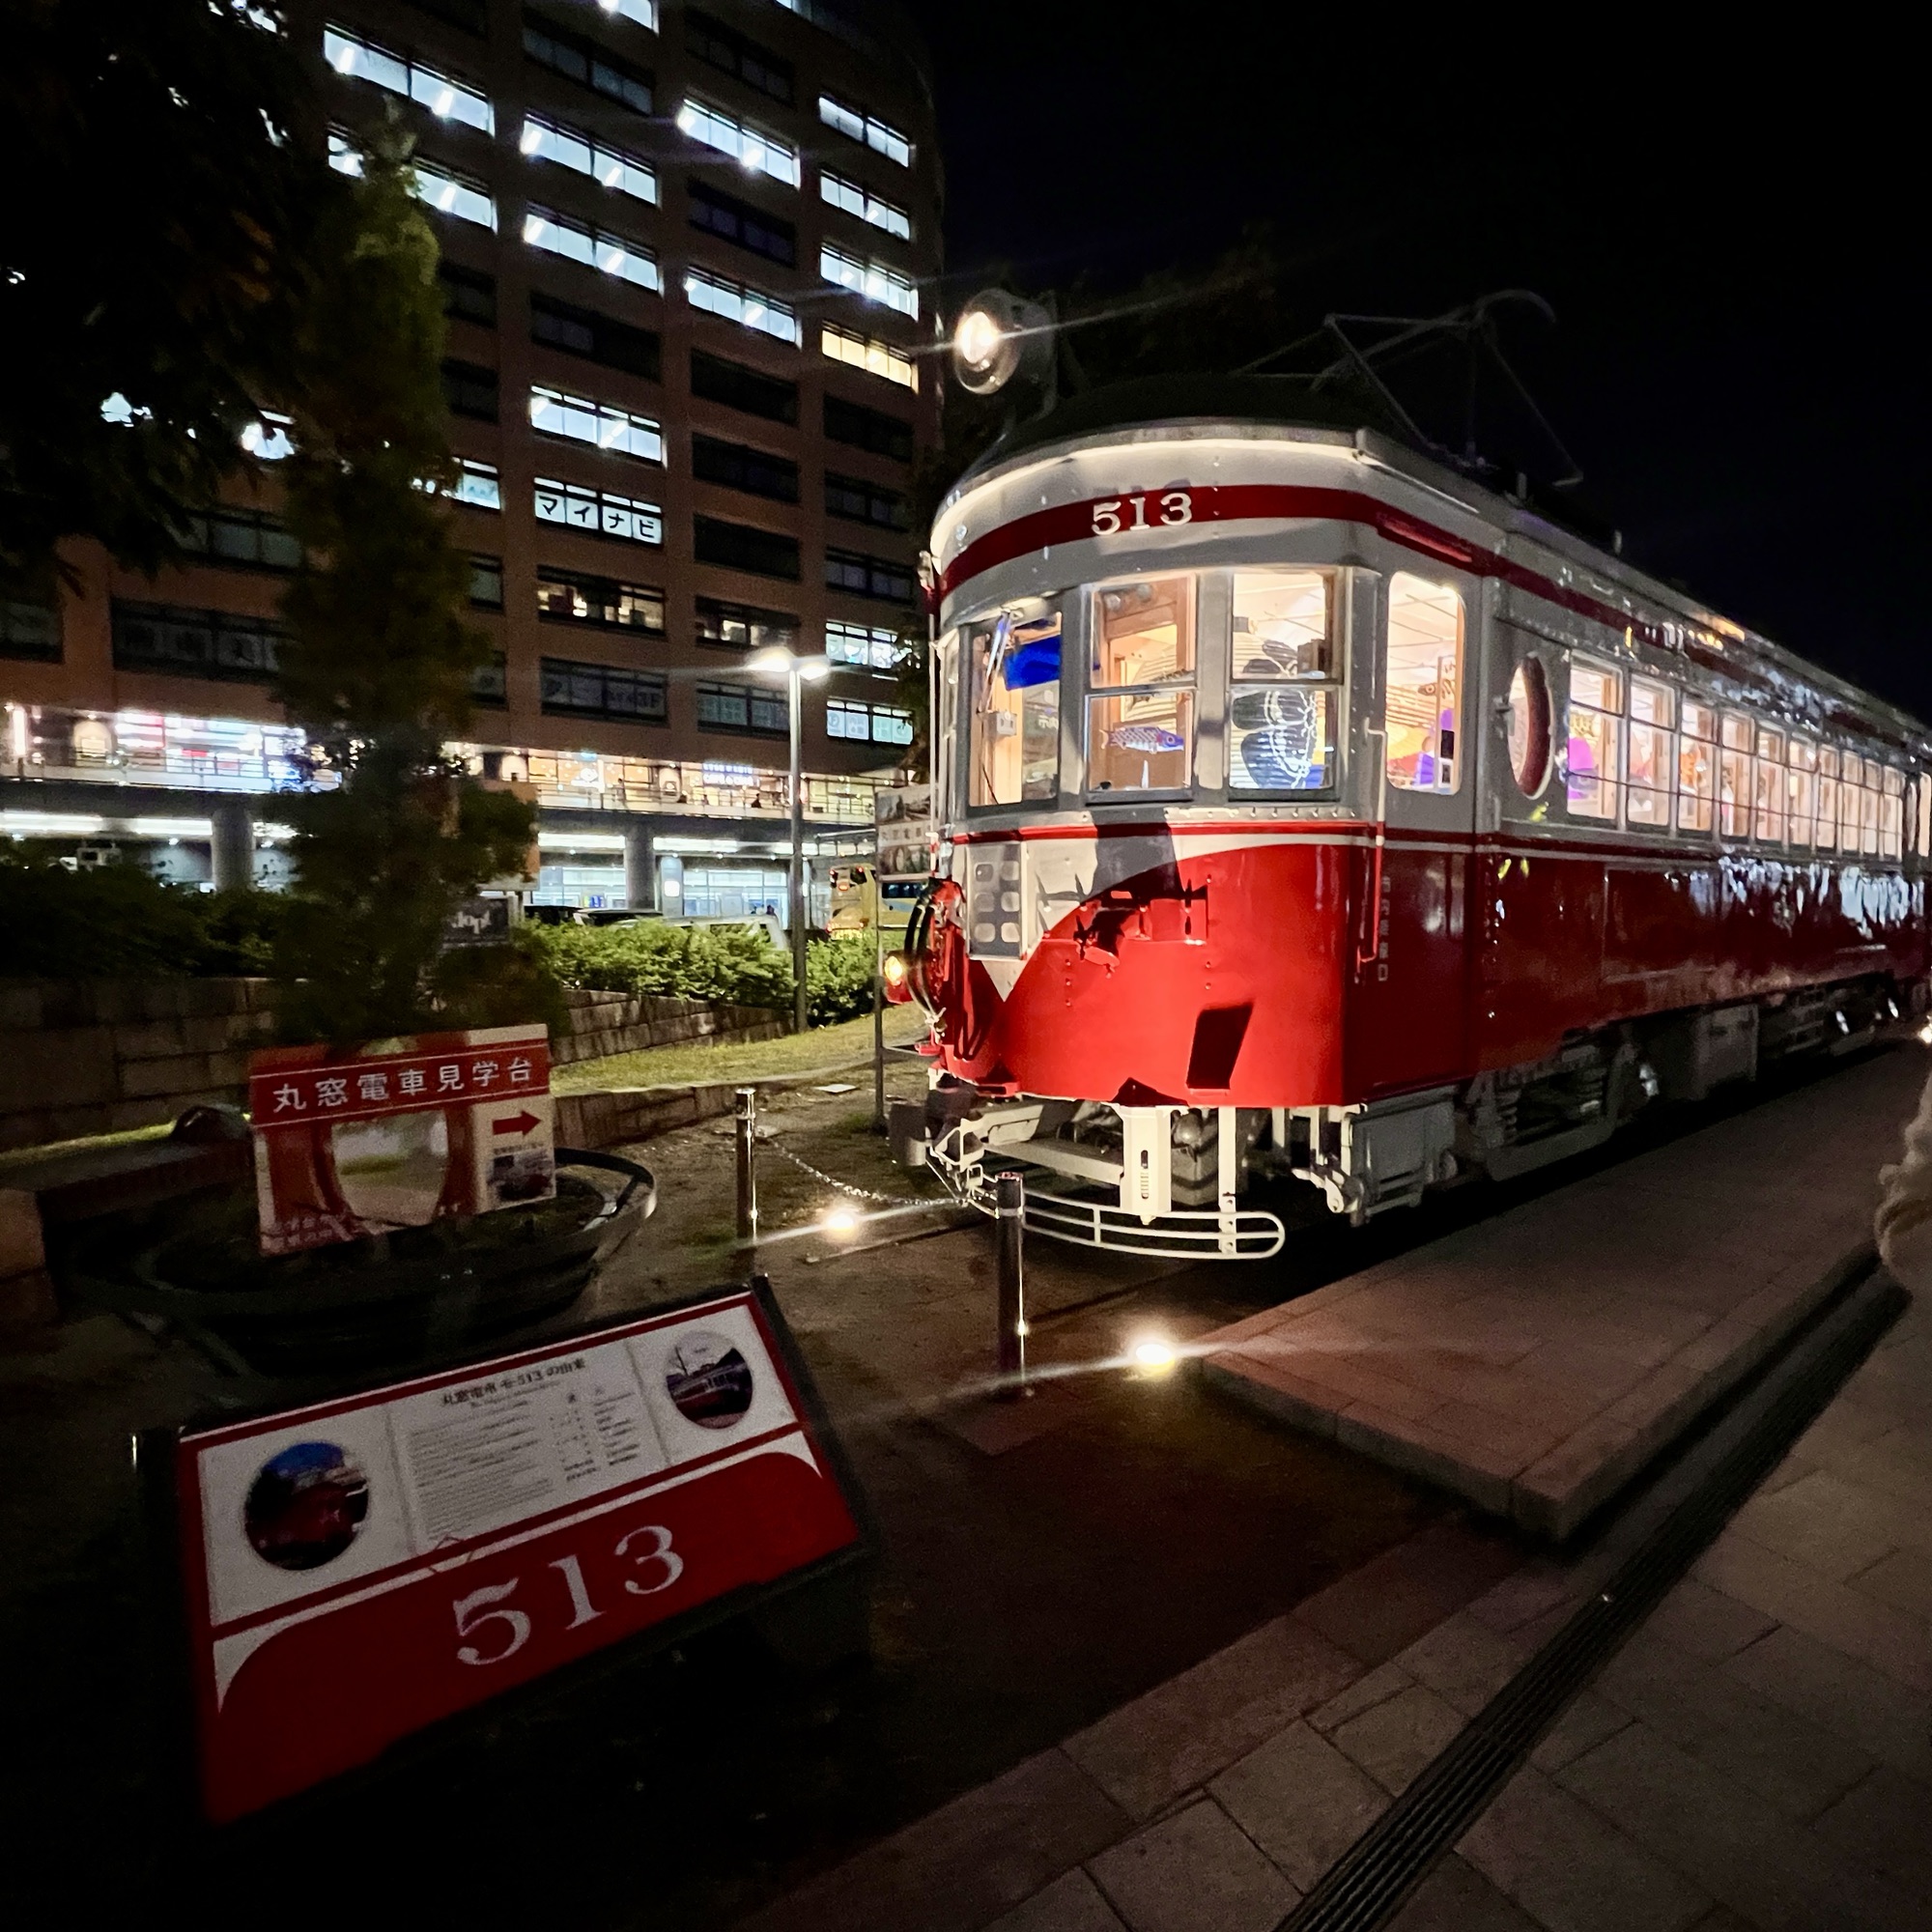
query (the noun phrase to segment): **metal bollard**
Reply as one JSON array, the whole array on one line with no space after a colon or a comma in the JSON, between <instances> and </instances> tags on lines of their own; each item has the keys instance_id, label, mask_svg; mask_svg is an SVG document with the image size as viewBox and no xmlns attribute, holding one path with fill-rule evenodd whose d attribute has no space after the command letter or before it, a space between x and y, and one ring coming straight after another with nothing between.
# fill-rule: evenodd
<instances>
[{"instance_id":1,"label":"metal bollard","mask_svg":"<svg viewBox=\"0 0 1932 1932\"><path fill-rule=\"evenodd\" d=\"M736 1247L748 1259L755 1252L757 1241L757 1210L755 1166L756 1088L747 1087L736 1090L735 1125L736 1183Z\"/></svg>"},{"instance_id":2,"label":"metal bollard","mask_svg":"<svg viewBox=\"0 0 1932 1932\"><path fill-rule=\"evenodd\" d=\"M996 1179L996 1223L998 1249L997 1368L1009 1399L1017 1399L1029 1393L1026 1382L1026 1332L1023 1261L1025 1180L1019 1173L1001 1173Z\"/></svg>"}]
</instances>

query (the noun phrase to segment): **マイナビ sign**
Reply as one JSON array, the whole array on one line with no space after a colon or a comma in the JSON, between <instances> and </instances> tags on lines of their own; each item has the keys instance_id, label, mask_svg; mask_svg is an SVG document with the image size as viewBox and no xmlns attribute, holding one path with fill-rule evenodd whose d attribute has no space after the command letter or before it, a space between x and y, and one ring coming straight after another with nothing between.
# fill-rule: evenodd
<instances>
[{"instance_id":1,"label":"\u30de\u30a4\u30ca\u30d3 sign","mask_svg":"<svg viewBox=\"0 0 1932 1932\"><path fill-rule=\"evenodd\" d=\"M751 1596L861 1549L862 1530L785 1346L777 1308L761 1283L594 1334L258 1419L182 1433L173 1451L204 1810L223 1823L371 1759L403 1735L738 1591Z\"/></svg>"},{"instance_id":2,"label":"\u30de\u30a4\u30ca\u30d3 sign","mask_svg":"<svg viewBox=\"0 0 1932 1932\"><path fill-rule=\"evenodd\" d=\"M543 1026L427 1034L349 1054L324 1047L263 1050L250 1057L249 1106L254 1135L260 1243L266 1254L289 1253L457 1214L477 1213L552 1197L555 1190L548 1033Z\"/></svg>"}]
</instances>

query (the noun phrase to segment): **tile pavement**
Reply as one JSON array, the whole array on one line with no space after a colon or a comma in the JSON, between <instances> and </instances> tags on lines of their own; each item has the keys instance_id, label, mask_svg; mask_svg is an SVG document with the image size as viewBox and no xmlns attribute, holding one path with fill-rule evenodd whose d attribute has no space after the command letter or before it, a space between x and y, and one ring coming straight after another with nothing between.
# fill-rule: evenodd
<instances>
[{"instance_id":1,"label":"tile pavement","mask_svg":"<svg viewBox=\"0 0 1932 1932\"><path fill-rule=\"evenodd\" d=\"M1449 1489L1541 1534L1566 1537L1766 1357L1832 1291L1834 1266L1867 1237L1879 1165L1892 1157L1926 1070L1922 1053L1901 1048L1199 1340L1208 1378L1292 1422ZM1889 1574L1893 1593L1920 1603L1932 1588L1932 1564L1902 1557ZM1912 1390L1888 1387L1885 1401L1909 1407Z\"/></svg>"},{"instance_id":2,"label":"tile pavement","mask_svg":"<svg viewBox=\"0 0 1932 1932\"><path fill-rule=\"evenodd\" d=\"M1932 1607L1924 1589L1932 1545L1932 1296L1914 1303L1685 1577L1565 1709L1523 1765L1389 1921L1395 1932L1808 1932L1817 1927L1922 1932L1932 1925ZM1382 1813L1411 1779L1615 1566L1615 1530L1577 1553L1528 1557L1476 1520L1435 1525L1224 1651L756 1916L758 1932L881 1926L904 1932L1268 1932Z\"/></svg>"}]
</instances>

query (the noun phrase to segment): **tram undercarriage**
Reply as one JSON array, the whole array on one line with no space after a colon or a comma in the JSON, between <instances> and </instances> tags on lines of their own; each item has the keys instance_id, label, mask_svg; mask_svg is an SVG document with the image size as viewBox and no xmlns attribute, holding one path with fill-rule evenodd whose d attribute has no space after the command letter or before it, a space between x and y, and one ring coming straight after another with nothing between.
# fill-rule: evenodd
<instances>
[{"instance_id":1,"label":"tram undercarriage","mask_svg":"<svg viewBox=\"0 0 1932 1932\"><path fill-rule=\"evenodd\" d=\"M942 1074L922 1102L900 1103L892 1112L893 1154L905 1167L930 1167L961 1202L991 1213L995 1174L1014 1168L1028 1173L1027 1226L1038 1234L1089 1246L1158 1257L1265 1260L1283 1248L1288 1225L1254 1197L1275 1181L1300 1181L1320 1190L1329 1209L1359 1225L1386 1210L1416 1205L1427 1190L1481 1176L1504 1180L1599 1146L1651 1101L1692 1101L1798 1055L1854 1051L1907 1016L1921 1017L1928 1002L1923 981L1906 991L1875 979L1622 1024L1574 1038L1548 1059L1452 1084L1350 1106L1256 1108L1132 1105L1030 1096L995 1097Z\"/></svg>"}]
</instances>

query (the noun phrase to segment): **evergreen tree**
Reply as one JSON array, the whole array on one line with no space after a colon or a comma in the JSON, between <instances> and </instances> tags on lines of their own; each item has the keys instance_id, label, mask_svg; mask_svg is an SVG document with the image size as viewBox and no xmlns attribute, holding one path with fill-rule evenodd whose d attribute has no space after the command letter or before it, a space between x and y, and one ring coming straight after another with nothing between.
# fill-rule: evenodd
<instances>
[{"instance_id":1,"label":"evergreen tree","mask_svg":"<svg viewBox=\"0 0 1932 1932\"><path fill-rule=\"evenodd\" d=\"M440 373L444 338L435 234L414 197L409 145L392 127L373 140L359 179L345 183L320 227L317 278L295 338L298 383L289 402L296 454L286 460L287 516L307 555L283 600L289 633L278 693L335 783L294 800L298 882L278 954L285 1031L343 1043L444 1026L543 1018L543 987L526 954L445 952L441 945L452 909L489 877L519 870L533 836L533 810L507 792L488 790L443 750L469 723L471 677L488 660L487 639L464 621L468 562L451 542L443 497L455 474Z\"/></svg>"}]
</instances>

